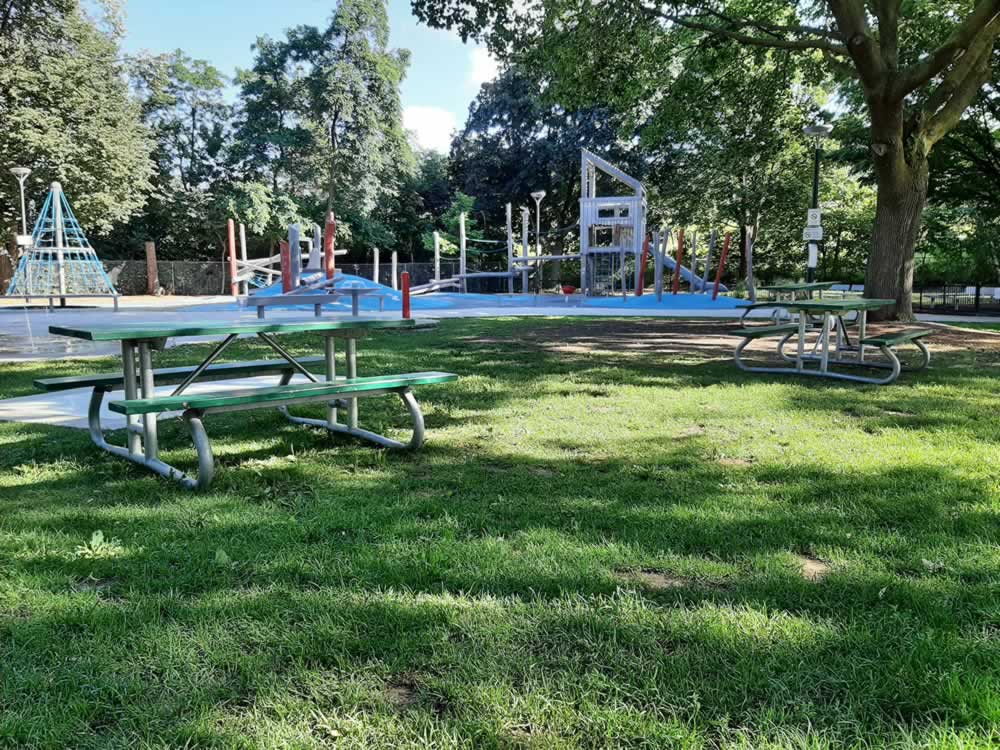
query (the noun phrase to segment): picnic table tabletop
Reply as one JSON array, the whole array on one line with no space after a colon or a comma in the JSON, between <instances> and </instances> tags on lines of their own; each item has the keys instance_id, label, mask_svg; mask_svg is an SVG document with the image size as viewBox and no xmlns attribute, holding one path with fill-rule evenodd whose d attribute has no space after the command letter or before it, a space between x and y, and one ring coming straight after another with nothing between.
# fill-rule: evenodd
<instances>
[{"instance_id":1,"label":"picnic table tabletop","mask_svg":"<svg viewBox=\"0 0 1000 750\"><path fill-rule=\"evenodd\" d=\"M49 333L92 341L138 341L179 337L218 335L271 333L318 332L361 329L365 330L421 327L434 324L434 321L419 321L399 318L393 319L363 318L321 319L310 318L302 319L273 321L247 320L202 323L186 321L158 321L128 324L101 324L70 326L54 325L49 327Z\"/></svg>"},{"instance_id":2,"label":"picnic table tabletop","mask_svg":"<svg viewBox=\"0 0 1000 750\"><path fill-rule=\"evenodd\" d=\"M789 301L776 301L764 303L757 303L764 307L781 308L806 313L843 313L855 311L865 311L884 308L895 304L895 300L889 299L867 298L855 298L853 299L812 299Z\"/></svg>"},{"instance_id":3,"label":"picnic table tabletop","mask_svg":"<svg viewBox=\"0 0 1000 750\"><path fill-rule=\"evenodd\" d=\"M866 298L832 299L775 300L751 303L743 306L744 311L781 308L794 311L811 312L847 312L877 309L894 304L895 300Z\"/></svg>"},{"instance_id":4,"label":"picnic table tabletop","mask_svg":"<svg viewBox=\"0 0 1000 750\"><path fill-rule=\"evenodd\" d=\"M783 293L822 291L828 290L839 282L833 281L828 282L800 282L786 283L760 287L762 290Z\"/></svg>"}]
</instances>

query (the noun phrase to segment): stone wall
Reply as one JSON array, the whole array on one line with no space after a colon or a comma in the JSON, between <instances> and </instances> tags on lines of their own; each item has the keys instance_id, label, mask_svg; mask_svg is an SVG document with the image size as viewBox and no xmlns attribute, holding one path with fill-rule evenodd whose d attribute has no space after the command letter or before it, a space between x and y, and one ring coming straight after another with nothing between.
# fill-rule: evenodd
<instances>
[{"instance_id":1,"label":"stone wall","mask_svg":"<svg viewBox=\"0 0 1000 750\"><path fill-rule=\"evenodd\" d=\"M160 286L169 294L197 296L229 294L228 265L220 262L204 261L159 261L157 265ZM127 295L142 295L147 293L147 268L145 260L114 261L104 259L102 263L120 294Z\"/></svg>"}]
</instances>

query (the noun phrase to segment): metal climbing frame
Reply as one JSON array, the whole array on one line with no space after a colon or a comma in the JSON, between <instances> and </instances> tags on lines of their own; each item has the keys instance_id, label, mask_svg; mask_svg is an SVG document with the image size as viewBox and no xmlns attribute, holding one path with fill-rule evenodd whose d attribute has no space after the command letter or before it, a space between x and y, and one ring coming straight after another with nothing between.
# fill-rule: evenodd
<instances>
[{"instance_id":1,"label":"metal climbing frame","mask_svg":"<svg viewBox=\"0 0 1000 750\"><path fill-rule=\"evenodd\" d=\"M29 297L119 296L74 214L59 182L54 182L38 217L32 235L32 242L21 257L7 293L8 296Z\"/></svg>"}]
</instances>

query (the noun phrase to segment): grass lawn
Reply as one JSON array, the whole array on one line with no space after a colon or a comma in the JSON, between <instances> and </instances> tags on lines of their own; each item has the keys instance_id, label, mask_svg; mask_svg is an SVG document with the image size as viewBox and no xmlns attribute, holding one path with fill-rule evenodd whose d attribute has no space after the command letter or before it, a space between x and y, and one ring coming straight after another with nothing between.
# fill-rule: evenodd
<instances>
[{"instance_id":1,"label":"grass lawn","mask_svg":"<svg viewBox=\"0 0 1000 750\"><path fill-rule=\"evenodd\" d=\"M429 441L418 455L391 454L288 424L273 410L207 418L220 468L212 491L196 495L97 451L84 432L0 423L0 747L9 748L606 748L998 748L1000 742L1000 347L938 352L930 370L883 388L740 374L729 360L733 340L696 340L677 322L508 319L446 322L435 332L375 336L362 347L361 374L441 368L463 375L457 384L420 388ZM0 365L0 396L27 395L32 377L116 368L109 361ZM362 401L363 423L391 431L405 426L405 412L395 399ZM195 458L182 422L160 428L166 460L193 470ZM191 363L202 346L168 351L162 363ZM287 338L296 353L316 353L307 337ZM264 354L245 345L233 358Z\"/></svg>"}]
</instances>

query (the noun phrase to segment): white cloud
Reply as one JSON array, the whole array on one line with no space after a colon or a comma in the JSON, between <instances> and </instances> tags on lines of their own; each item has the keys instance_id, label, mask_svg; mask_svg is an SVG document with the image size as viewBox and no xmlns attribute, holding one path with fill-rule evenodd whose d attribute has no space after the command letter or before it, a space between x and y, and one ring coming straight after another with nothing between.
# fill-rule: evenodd
<instances>
[{"instance_id":1,"label":"white cloud","mask_svg":"<svg viewBox=\"0 0 1000 750\"><path fill-rule=\"evenodd\" d=\"M467 86L477 92L481 85L495 79L499 71L499 66L497 61L486 48L476 47L471 50L470 57L470 66L466 80Z\"/></svg>"},{"instance_id":2,"label":"white cloud","mask_svg":"<svg viewBox=\"0 0 1000 750\"><path fill-rule=\"evenodd\" d=\"M414 133L420 147L444 153L449 153L452 135L457 126L456 116L451 112L442 108L425 106L409 106L403 110L403 123L406 130Z\"/></svg>"}]
</instances>

